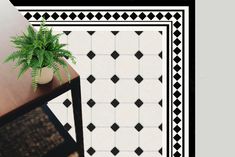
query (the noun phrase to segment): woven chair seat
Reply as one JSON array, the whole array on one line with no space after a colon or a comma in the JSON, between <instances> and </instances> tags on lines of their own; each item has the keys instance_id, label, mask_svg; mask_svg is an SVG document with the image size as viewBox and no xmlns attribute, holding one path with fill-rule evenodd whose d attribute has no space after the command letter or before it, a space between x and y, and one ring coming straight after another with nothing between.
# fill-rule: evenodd
<instances>
[{"instance_id":1,"label":"woven chair seat","mask_svg":"<svg viewBox=\"0 0 235 157\"><path fill-rule=\"evenodd\" d=\"M0 128L0 157L42 157L46 156L49 152L65 142L64 137L60 133L55 126L50 120L47 114L43 110L42 108L37 108L16 119L5 125Z\"/></svg>"}]
</instances>

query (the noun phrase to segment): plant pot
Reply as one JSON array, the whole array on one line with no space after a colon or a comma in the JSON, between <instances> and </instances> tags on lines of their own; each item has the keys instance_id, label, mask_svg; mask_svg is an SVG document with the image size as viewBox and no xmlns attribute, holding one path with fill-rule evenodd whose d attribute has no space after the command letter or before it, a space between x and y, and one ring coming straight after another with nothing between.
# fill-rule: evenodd
<instances>
[{"instance_id":1,"label":"plant pot","mask_svg":"<svg viewBox=\"0 0 235 157\"><path fill-rule=\"evenodd\" d=\"M45 67L41 69L41 72L39 72L39 75L37 79L37 83L40 84L46 84L52 81L53 77L53 70L51 68Z\"/></svg>"}]
</instances>

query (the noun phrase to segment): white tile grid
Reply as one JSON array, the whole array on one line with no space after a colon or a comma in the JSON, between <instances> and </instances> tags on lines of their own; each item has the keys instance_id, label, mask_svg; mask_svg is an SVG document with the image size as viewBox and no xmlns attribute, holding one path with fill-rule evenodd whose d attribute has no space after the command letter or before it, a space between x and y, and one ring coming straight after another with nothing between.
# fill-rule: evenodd
<instances>
[{"instance_id":1,"label":"white tile grid","mask_svg":"<svg viewBox=\"0 0 235 157\"><path fill-rule=\"evenodd\" d=\"M161 156L158 151L162 146L162 135L161 131L158 127L162 122L162 108L157 104L162 98L162 85L158 79L162 74L162 64L161 58L157 55L161 52L162 46L161 34L159 32L145 31L139 36L133 31L120 31L116 36L108 31L96 31L92 36L85 31L73 31L68 36L62 35L61 41L68 44L67 48L77 56L78 63L74 68L80 73L81 79L82 103L83 114L84 136L85 154L87 157L92 156L103 156L108 157L115 156L109 151L116 146L120 152L116 156L124 157L125 156L138 156L135 152L136 148L140 147L144 152L140 155L144 157ZM67 98L71 100L71 96L69 92L50 102L50 107L64 125L67 121L73 128L68 132L75 138L72 105L66 109L61 103ZM110 55L115 49L120 55L115 61ZM139 61L134 55L139 49L144 55ZM115 85L110 79L115 73L120 79ZM144 79L139 85L134 79L139 73ZM115 108L109 103L115 98L121 103ZM139 109L134 103L139 97L144 103ZM87 81L87 77L92 74L97 79L91 84ZM97 55L92 59L87 58L87 53L92 50ZM87 106L87 101L92 98L97 103L92 107ZM113 123L117 123L120 128L115 132L110 128ZM136 123L140 123L144 127L139 132L135 129ZM88 131L87 127L90 123L94 124L96 128L92 131ZM93 155L89 155L86 151L91 147L96 151Z\"/></svg>"}]
</instances>

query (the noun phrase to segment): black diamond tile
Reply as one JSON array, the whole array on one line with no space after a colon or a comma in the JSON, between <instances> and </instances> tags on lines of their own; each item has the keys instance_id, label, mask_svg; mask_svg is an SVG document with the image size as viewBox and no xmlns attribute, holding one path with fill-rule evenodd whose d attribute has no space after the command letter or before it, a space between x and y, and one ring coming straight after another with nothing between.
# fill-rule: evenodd
<instances>
[{"instance_id":1,"label":"black diamond tile","mask_svg":"<svg viewBox=\"0 0 235 157\"><path fill-rule=\"evenodd\" d=\"M92 99L90 99L87 103L90 108L91 106L91 108L96 104L94 100Z\"/></svg>"},{"instance_id":2,"label":"black diamond tile","mask_svg":"<svg viewBox=\"0 0 235 157\"><path fill-rule=\"evenodd\" d=\"M152 12L148 14L148 18L151 20L155 17L153 13Z\"/></svg>"},{"instance_id":3,"label":"black diamond tile","mask_svg":"<svg viewBox=\"0 0 235 157\"><path fill-rule=\"evenodd\" d=\"M143 12L139 15L140 19L142 19L142 20L146 18L146 16Z\"/></svg>"},{"instance_id":4,"label":"black diamond tile","mask_svg":"<svg viewBox=\"0 0 235 157\"><path fill-rule=\"evenodd\" d=\"M86 32L92 36L95 32L96 31L88 31Z\"/></svg>"},{"instance_id":5,"label":"black diamond tile","mask_svg":"<svg viewBox=\"0 0 235 157\"><path fill-rule=\"evenodd\" d=\"M181 42L178 38L174 40L174 44L178 46Z\"/></svg>"},{"instance_id":6,"label":"black diamond tile","mask_svg":"<svg viewBox=\"0 0 235 157\"><path fill-rule=\"evenodd\" d=\"M169 12L164 16L169 20L173 17L172 16Z\"/></svg>"},{"instance_id":7,"label":"black diamond tile","mask_svg":"<svg viewBox=\"0 0 235 157\"><path fill-rule=\"evenodd\" d=\"M162 148L160 148L158 152L162 155Z\"/></svg>"},{"instance_id":8,"label":"black diamond tile","mask_svg":"<svg viewBox=\"0 0 235 157\"><path fill-rule=\"evenodd\" d=\"M97 127L93 126L95 125L91 123L87 126L87 129L91 132Z\"/></svg>"},{"instance_id":9,"label":"black diamond tile","mask_svg":"<svg viewBox=\"0 0 235 157\"><path fill-rule=\"evenodd\" d=\"M158 103L162 108L162 101L161 99Z\"/></svg>"},{"instance_id":10,"label":"black diamond tile","mask_svg":"<svg viewBox=\"0 0 235 157\"><path fill-rule=\"evenodd\" d=\"M179 80L181 77L177 72L173 77L177 80Z\"/></svg>"},{"instance_id":11,"label":"black diamond tile","mask_svg":"<svg viewBox=\"0 0 235 157\"><path fill-rule=\"evenodd\" d=\"M137 59L141 59L143 57L143 53L142 53L139 51L135 53L135 56Z\"/></svg>"},{"instance_id":12,"label":"black diamond tile","mask_svg":"<svg viewBox=\"0 0 235 157\"><path fill-rule=\"evenodd\" d=\"M179 150L181 147L182 146L178 143L176 143L173 147L177 150Z\"/></svg>"},{"instance_id":13,"label":"black diamond tile","mask_svg":"<svg viewBox=\"0 0 235 157\"><path fill-rule=\"evenodd\" d=\"M173 138L177 141L179 141L181 138L177 133Z\"/></svg>"},{"instance_id":14,"label":"black diamond tile","mask_svg":"<svg viewBox=\"0 0 235 157\"><path fill-rule=\"evenodd\" d=\"M47 12L43 14L42 16L46 21L50 16Z\"/></svg>"},{"instance_id":15,"label":"black diamond tile","mask_svg":"<svg viewBox=\"0 0 235 157\"><path fill-rule=\"evenodd\" d=\"M177 12L178 13L174 14L174 18L177 20L182 16Z\"/></svg>"},{"instance_id":16,"label":"black diamond tile","mask_svg":"<svg viewBox=\"0 0 235 157\"><path fill-rule=\"evenodd\" d=\"M173 95L178 98L181 94L179 91L176 91L176 93L175 91Z\"/></svg>"},{"instance_id":17,"label":"black diamond tile","mask_svg":"<svg viewBox=\"0 0 235 157\"><path fill-rule=\"evenodd\" d=\"M111 103L113 107L117 107L119 105L119 101L116 99L114 99Z\"/></svg>"},{"instance_id":18,"label":"black diamond tile","mask_svg":"<svg viewBox=\"0 0 235 157\"><path fill-rule=\"evenodd\" d=\"M122 14L121 16L125 21L129 16L126 12Z\"/></svg>"},{"instance_id":19,"label":"black diamond tile","mask_svg":"<svg viewBox=\"0 0 235 157\"><path fill-rule=\"evenodd\" d=\"M120 56L119 55L117 51L115 51L110 55L114 58L112 59L116 59Z\"/></svg>"},{"instance_id":20,"label":"black diamond tile","mask_svg":"<svg viewBox=\"0 0 235 157\"><path fill-rule=\"evenodd\" d=\"M158 79L162 84L162 74Z\"/></svg>"},{"instance_id":21,"label":"black diamond tile","mask_svg":"<svg viewBox=\"0 0 235 157\"><path fill-rule=\"evenodd\" d=\"M117 20L120 16L117 12L113 15L113 18Z\"/></svg>"},{"instance_id":22,"label":"black diamond tile","mask_svg":"<svg viewBox=\"0 0 235 157\"><path fill-rule=\"evenodd\" d=\"M87 153L92 156L96 151L91 147L87 150Z\"/></svg>"},{"instance_id":23,"label":"black diamond tile","mask_svg":"<svg viewBox=\"0 0 235 157\"><path fill-rule=\"evenodd\" d=\"M138 35L141 35L143 31L136 31L134 32Z\"/></svg>"},{"instance_id":24,"label":"black diamond tile","mask_svg":"<svg viewBox=\"0 0 235 157\"><path fill-rule=\"evenodd\" d=\"M79 19L81 19L81 20L85 18L85 16L82 12L78 15Z\"/></svg>"},{"instance_id":25,"label":"black diamond tile","mask_svg":"<svg viewBox=\"0 0 235 157\"><path fill-rule=\"evenodd\" d=\"M139 133L143 128L143 127L139 122L135 127L135 128Z\"/></svg>"},{"instance_id":26,"label":"black diamond tile","mask_svg":"<svg viewBox=\"0 0 235 157\"><path fill-rule=\"evenodd\" d=\"M113 83L117 83L119 81L119 77L116 75L114 75L111 79L111 80Z\"/></svg>"},{"instance_id":27,"label":"black diamond tile","mask_svg":"<svg viewBox=\"0 0 235 157\"><path fill-rule=\"evenodd\" d=\"M103 16L99 11L95 16L99 21Z\"/></svg>"},{"instance_id":28,"label":"black diamond tile","mask_svg":"<svg viewBox=\"0 0 235 157\"><path fill-rule=\"evenodd\" d=\"M68 16L64 11L60 16L64 21Z\"/></svg>"},{"instance_id":29,"label":"black diamond tile","mask_svg":"<svg viewBox=\"0 0 235 157\"><path fill-rule=\"evenodd\" d=\"M112 34L116 36L119 32L120 31L111 31Z\"/></svg>"},{"instance_id":30,"label":"black diamond tile","mask_svg":"<svg viewBox=\"0 0 235 157\"><path fill-rule=\"evenodd\" d=\"M63 31L65 35L66 33L67 37L71 32L72 31Z\"/></svg>"},{"instance_id":31,"label":"black diamond tile","mask_svg":"<svg viewBox=\"0 0 235 157\"><path fill-rule=\"evenodd\" d=\"M174 153L174 157L181 157L181 155L178 151Z\"/></svg>"},{"instance_id":32,"label":"black diamond tile","mask_svg":"<svg viewBox=\"0 0 235 157\"><path fill-rule=\"evenodd\" d=\"M161 35L162 35L162 31L158 31Z\"/></svg>"},{"instance_id":33,"label":"black diamond tile","mask_svg":"<svg viewBox=\"0 0 235 157\"><path fill-rule=\"evenodd\" d=\"M134 20L138 17L137 16L134 12L129 16Z\"/></svg>"},{"instance_id":34,"label":"black diamond tile","mask_svg":"<svg viewBox=\"0 0 235 157\"><path fill-rule=\"evenodd\" d=\"M175 66L174 65L174 70L178 71L177 72L182 69L181 68L178 64Z\"/></svg>"},{"instance_id":35,"label":"black diamond tile","mask_svg":"<svg viewBox=\"0 0 235 157\"><path fill-rule=\"evenodd\" d=\"M158 128L162 131L162 124L160 124Z\"/></svg>"},{"instance_id":36,"label":"black diamond tile","mask_svg":"<svg viewBox=\"0 0 235 157\"><path fill-rule=\"evenodd\" d=\"M174 85L175 88L178 89L182 86L180 85L177 81ZM177 98L177 100L178 100L178 99Z\"/></svg>"},{"instance_id":37,"label":"black diamond tile","mask_svg":"<svg viewBox=\"0 0 235 157\"><path fill-rule=\"evenodd\" d=\"M24 16L28 21L32 16L28 11Z\"/></svg>"},{"instance_id":38,"label":"black diamond tile","mask_svg":"<svg viewBox=\"0 0 235 157\"><path fill-rule=\"evenodd\" d=\"M177 107L173 112L177 115L179 115L181 112Z\"/></svg>"},{"instance_id":39,"label":"black diamond tile","mask_svg":"<svg viewBox=\"0 0 235 157\"><path fill-rule=\"evenodd\" d=\"M92 75L91 75L86 79L91 83L93 83L95 81L95 77Z\"/></svg>"},{"instance_id":40,"label":"black diamond tile","mask_svg":"<svg viewBox=\"0 0 235 157\"><path fill-rule=\"evenodd\" d=\"M90 20L95 16L90 12L89 12L86 17Z\"/></svg>"},{"instance_id":41,"label":"black diamond tile","mask_svg":"<svg viewBox=\"0 0 235 157\"><path fill-rule=\"evenodd\" d=\"M72 128L70 124L66 123L64 126L64 128L67 132L68 131Z\"/></svg>"},{"instance_id":42,"label":"black diamond tile","mask_svg":"<svg viewBox=\"0 0 235 157\"><path fill-rule=\"evenodd\" d=\"M173 25L177 28L179 28L181 25L177 20Z\"/></svg>"},{"instance_id":43,"label":"black diamond tile","mask_svg":"<svg viewBox=\"0 0 235 157\"><path fill-rule=\"evenodd\" d=\"M118 126L115 122L111 127L111 129L115 132L120 128L119 125Z\"/></svg>"},{"instance_id":44,"label":"black diamond tile","mask_svg":"<svg viewBox=\"0 0 235 157\"><path fill-rule=\"evenodd\" d=\"M180 57L176 56L173 60L177 63L179 63L181 61Z\"/></svg>"},{"instance_id":45,"label":"black diamond tile","mask_svg":"<svg viewBox=\"0 0 235 157\"><path fill-rule=\"evenodd\" d=\"M135 80L137 83L141 83L143 80L143 78L139 75L137 76L136 76Z\"/></svg>"},{"instance_id":46,"label":"black diamond tile","mask_svg":"<svg viewBox=\"0 0 235 157\"><path fill-rule=\"evenodd\" d=\"M182 51L180 50L177 46L174 50L175 53L178 54Z\"/></svg>"},{"instance_id":47,"label":"black diamond tile","mask_svg":"<svg viewBox=\"0 0 235 157\"><path fill-rule=\"evenodd\" d=\"M178 125L174 127L174 131L178 133L181 129Z\"/></svg>"},{"instance_id":48,"label":"black diamond tile","mask_svg":"<svg viewBox=\"0 0 235 157\"><path fill-rule=\"evenodd\" d=\"M181 34L181 32L177 30L173 33L176 37L179 37Z\"/></svg>"},{"instance_id":49,"label":"black diamond tile","mask_svg":"<svg viewBox=\"0 0 235 157\"><path fill-rule=\"evenodd\" d=\"M75 13L73 12L69 15L70 19L74 20L76 17L77 17Z\"/></svg>"},{"instance_id":50,"label":"black diamond tile","mask_svg":"<svg viewBox=\"0 0 235 157\"><path fill-rule=\"evenodd\" d=\"M162 60L162 50L158 55Z\"/></svg>"},{"instance_id":51,"label":"black diamond tile","mask_svg":"<svg viewBox=\"0 0 235 157\"><path fill-rule=\"evenodd\" d=\"M177 124L179 124L181 121L182 120L178 117L176 117L173 121Z\"/></svg>"},{"instance_id":52,"label":"black diamond tile","mask_svg":"<svg viewBox=\"0 0 235 157\"><path fill-rule=\"evenodd\" d=\"M92 51L91 51L87 54L88 58L92 59L96 56L94 52Z\"/></svg>"},{"instance_id":53,"label":"black diamond tile","mask_svg":"<svg viewBox=\"0 0 235 157\"><path fill-rule=\"evenodd\" d=\"M159 13L155 16L160 20L163 18L163 14Z\"/></svg>"},{"instance_id":54,"label":"black diamond tile","mask_svg":"<svg viewBox=\"0 0 235 157\"><path fill-rule=\"evenodd\" d=\"M135 151L135 152L139 157L143 152L143 151L139 146Z\"/></svg>"},{"instance_id":55,"label":"black diamond tile","mask_svg":"<svg viewBox=\"0 0 235 157\"><path fill-rule=\"evenodd\" d=\"M67 107L68 107L72 104L70 100L68 99L67 99L62 103Z\"/></svg>"},{"instance_id":56,"label":"black diamond tile","mask_svg":"<svg viewBox=\"0 0 235 157\"><path fill-rule=\"evenodd\" d=\"M41 16L37 11L33 16L37 21Z\"/></svg>"},{"instance_id":57,"label":"black diamond tile","mask_svg":"<svg viewBox=\"0 0 235 157\"><path fill-rule=\"evenodd\" d=\"M181 103L177 98L173 103L178 107Z\"/></svg>"},{"instance_id":58,"label":"black diamond tile","mask_svg":"<svg viewBox=\"0 0 235 157\"><path fill-rule=\"evenodd\" d=\"M111 16L108 12L103 16L108 20L112 17Z\"/></svg>"},{"instance_id":59,"label":"black diamond tile","mask_svg":"<svg viewBox=\"0 0 235 157\"><path fill-rule=\"evenodd\" d=\"M120 151L115 147L111 150L111 153L116 156Z\"/></svg>"},{"instance_id":60,"label":"black diamond tile","mask_svg":"<svg viewBox=\"0 0 235 157\"><path fill-rule=\"evenodd\" d=\"M135 101L135 103L137 107L141 107L143 105L143 101L142 101L139 99Z\"/></svg>"},{"instance_id":61,"label":"black diamond tile","mask_svg":"<svg viewBox=\"0 0 235 157\"><path fill-rule=\"evenodd\" d=\"M55 11L51 16L55 21L59 16Z\"/></svg>"}]
</instances>

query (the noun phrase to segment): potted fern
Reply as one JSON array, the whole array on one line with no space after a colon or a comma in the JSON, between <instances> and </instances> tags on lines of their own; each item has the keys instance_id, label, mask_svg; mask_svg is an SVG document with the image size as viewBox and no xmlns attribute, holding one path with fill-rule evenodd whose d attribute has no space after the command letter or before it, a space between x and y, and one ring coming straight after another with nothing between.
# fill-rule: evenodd
<instances>
[{"instance_id":1,"label":"potted fern","mask_svg":"<svg viewBox=\"0 0 235 157\"><path fill-rule=\"evenodd\" d=\"M22 76L27 70L31 69L32 83L32 87L36 90L38 84L44 84L49 83L53 78L54 73L61 83L62 79L59 69L59 66L62 66L66 72L70 81L70 75L68 71L68 66L63 58L71 59L72 63L76 64L75 58L70 51L64 49L65 44L59 43L59 38L61 34L53 35L52 30L46 27L44 22L42 22L39 31L35 31L32 26L28 26L27 33L20 36L13 37L12 40L13 43L18 50L12 53L5 59L5 63L11 61L15 62L15 67L20 67L18 75L18 78Z\"/></svg>"}]
</instances>

